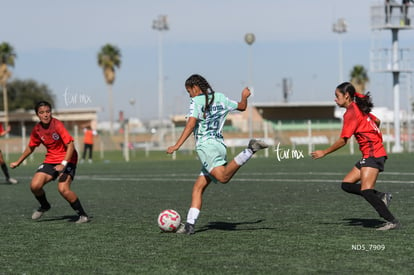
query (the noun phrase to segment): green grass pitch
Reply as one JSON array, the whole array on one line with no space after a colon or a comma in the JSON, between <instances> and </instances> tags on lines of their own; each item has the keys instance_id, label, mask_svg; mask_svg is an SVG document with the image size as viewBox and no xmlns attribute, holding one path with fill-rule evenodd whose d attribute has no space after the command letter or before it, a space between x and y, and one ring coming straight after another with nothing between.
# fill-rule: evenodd
<instances>
[{"instance_id":1,"label":"green grass pitch","mask_svg":"<svg viewBox=\"0 0 414 275\"><path fill-rule=\"evenodd\" d=\"M29 189L29 183L38 162L11 170L12 175L21 180L17 186L0 183L0 274L313 274L374 274L378 273L409 274L414 270L414 175L412 154L390 155L385 172L379 175L377 190L393 192L393 200L389 208L402 221L403 229L385 232L375 231L383 221L363 198L347 194L340 189L341 179L360 156L343 153L333 154L318 161L307 158L278 160L273 151L267 159L260 155L248 162L228 184L211 184L204 194L204 204L196 229L196 234L191 236L163 233L157 228L156 219L160 211L168 208L177 210L184 220L190 203L192 186L201 165L194 155L177 153L177 161L164 154L148 157L137 155L129 164L116 159L79 165L76 179L72 186L92 219L88 224L74 224L75 213L58 193L55 182L49 183L45 189L53 208L38 221L31 221L31 215L37 204Z\"/></svg>"}]
</instances>

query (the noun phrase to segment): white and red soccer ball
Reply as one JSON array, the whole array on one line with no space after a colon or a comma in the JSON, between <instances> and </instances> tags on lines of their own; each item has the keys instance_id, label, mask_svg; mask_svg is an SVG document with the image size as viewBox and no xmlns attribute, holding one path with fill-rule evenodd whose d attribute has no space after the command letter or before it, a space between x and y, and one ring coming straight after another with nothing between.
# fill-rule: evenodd
<instances>
[{"instance_id":1,"label":"white and red soccer ball","mask_svg":"<svg viewBox=\"0 0 414 275\"><path fill-rule=\"evenodd\" d=\"M164 232L175 232L179 227L181 222L181 218L180 214L176 211L171 209L167 209L167 210L162 211L159 215L157 220L159 228Z\"/></svg>"}]
</instances>

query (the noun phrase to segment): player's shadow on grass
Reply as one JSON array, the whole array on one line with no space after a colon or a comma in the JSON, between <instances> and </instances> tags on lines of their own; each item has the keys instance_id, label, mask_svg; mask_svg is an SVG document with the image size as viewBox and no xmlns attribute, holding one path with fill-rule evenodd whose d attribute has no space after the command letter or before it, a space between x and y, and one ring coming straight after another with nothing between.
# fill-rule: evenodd
<instances>
[{"instance_id":1,"label":"player's shadow on grass","mask_svg":"<svg viewBox=\"0 0 414 275\"><path fill-rule=\"evenodd\" d=\"M377 219L365 219L353 218L349 218L347 219L343 219L346 223L346 225L351 226L360 226L364 227L373 228L379 227L379 226L384 224L384 221Z\"/></svg>"},{"instance_id":2,"label":"player's shadow on grass","mask_svg":"<svg viewBox=\"0 0 414 275\"><path fill-rule=\"evenodd\" d=\"M258 221L242 222L235 223L229 222L219 222L221 221L215 222L210 222L206 225L195 231L200 232L210 230L222 230L226 231L245 230L256 230L269 229L271 228L255 227L249 227L247 228L243 225L247 225L258 224L264 221L265 220L256 220ZM238 228L240 226L244 226L242 227L244 228Z\"/></svg>"}]
</instances>

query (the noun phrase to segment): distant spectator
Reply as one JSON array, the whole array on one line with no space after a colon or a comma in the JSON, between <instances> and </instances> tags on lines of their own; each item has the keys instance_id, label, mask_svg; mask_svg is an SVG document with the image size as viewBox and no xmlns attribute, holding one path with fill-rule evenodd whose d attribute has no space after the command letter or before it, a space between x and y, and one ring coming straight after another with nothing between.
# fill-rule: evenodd
<instances>
[{"instance_id":1,"label":"distant spectator","mask_svg":"<svg viewBox=\"0 0 414 275\"><path fill-rule=\"evenodd\" d=\"M1 149L0 152L0 165L3 172L5 176L7 184L8 183L12 184L16 184L19 182L15 179L10 177L7 166L4 160ZM0 136L3 136L10 132L10 126L8 126L5 130L2 125L1 123L0 126Z\"/></svg>"},{"instance_id":2,"label":"distant spectator","mask_svg":"<svg viewBox=\"0 0 414 275\"><path fill-rule=\"evenodd\" d=\"M386 24L390 23L391 19L393 6L397 4L395 0L385 0L385 22Z\"/></svg>"},{"instance_id":3,"label":"distant spectator","mask_svg":"<svg viewBox=\"0 0 414 275\"><path fill-rule=\"evenodd\" d=\"M414 0L402 0L401 12L403 15L403 25L410 25L410 19L408 15L408 11L410 4L411 6L410 2L414 3Z\"/></svg>"},{"instance_id":4,"label":"distant spectator","mask_svg":"<svg viewBox=\"0 0 414 275\"><path fill-rule=\"evenodd\" d=\"M84 162L87 154L87 151L89 151L88 158L89 156L88 161L90 163L92 163L93 150L94 138L97 134L96 130L92 130L91 126L88 125L88 126L84 128L83 133L84 131L84 148L82 157L81 162L82 163Z\"/></svg>"}]
</instances>

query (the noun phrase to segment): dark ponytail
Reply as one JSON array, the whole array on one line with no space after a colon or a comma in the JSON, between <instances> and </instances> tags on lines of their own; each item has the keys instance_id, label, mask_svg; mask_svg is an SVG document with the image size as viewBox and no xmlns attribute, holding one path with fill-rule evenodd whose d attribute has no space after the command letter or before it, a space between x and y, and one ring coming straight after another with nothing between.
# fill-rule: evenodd
<instances>
[{"instance_id":1,"label":"dark ponytail","mask_svg":"<svg viewBox=\"0 0 414 275\"><path fill-rule=\"evenodd\" d=\"M203 117L206 118L206 114L210 109L210 107L214 100L214 91L210 85L205 78L200 75L196 74L193 75L191 75L186 81L184 86L189 87L191 88L195 86L198 86L203 93L205 97L205 104L203 112L204 112ZM209 94L212 94L211 100L209 102L208 98Z\"/></svg>"},{"instance_id":2,"label":"dark ponytail","mask_svg":"<svg viewBox=\"0 0 414 275\"><path fill-rule=\"evenodd\" d=\"M372 102L372 98L369 91L365 94L363 94L357 93L355 88L351 83L347 82L344 82L337 86L338 91L339 90L344 95L347 91L350 96L351 100L353 100L361 111L362 112L366 114L369 114L374 106Z\"/></svg>"}]
</instances>

